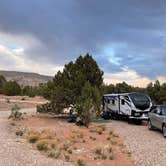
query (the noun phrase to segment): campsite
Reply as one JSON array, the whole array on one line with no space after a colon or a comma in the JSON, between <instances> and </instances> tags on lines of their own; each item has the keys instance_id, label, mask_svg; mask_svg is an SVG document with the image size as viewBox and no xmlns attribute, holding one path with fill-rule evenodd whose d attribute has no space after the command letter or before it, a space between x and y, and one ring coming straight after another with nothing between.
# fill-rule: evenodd
<instances>
[{"instance_id":1,"label":"campsite","mask_svg":"<svg viewBox=\"0 0 166 166\"><path fill-rule=\"evenodd\" d=\"M47 0L0 0L0 148L0 166L166 166L166 63L166 1L144 0L137 1L129 0Z\"/></svg>"}]
</instances>

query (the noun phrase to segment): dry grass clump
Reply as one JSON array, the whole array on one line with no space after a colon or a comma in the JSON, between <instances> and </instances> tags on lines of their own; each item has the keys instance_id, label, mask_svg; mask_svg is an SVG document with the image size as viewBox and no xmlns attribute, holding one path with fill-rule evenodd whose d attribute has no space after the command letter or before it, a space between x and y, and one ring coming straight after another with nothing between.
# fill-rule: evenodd
<instances>
[{"instance_id":1,"label":"dry grass clump","mask_svg":"<svg viewBox=\"0 0 166 166\"><path fill-rule=\"evenodd\" d=\"M100 135L104 134L103 133L106 129L105 125L97 125L99 126L94 126L89 129L89 132L96 133L98 133Z\"/></svg>"},{"instance_id":2,"label":"dry grass clump","mask_svg":"<svg viewBox=\"0 0 166 166\"><path fill-rule=\"evenodd\" d=\"M105 125L99 125L101 126L97 126L104 132L106 129Z\"/></svg>"},{"instance_id":3,"label":"dry grass clump","mask_svg":"<svg viewBox=\"0 0 166 166\"><path fill-rule=\"evenodd\" d=\"M94 141L96 140L96 138L92 136L89 137L89 138Z\"/></svg>"},{"instance_id":4,"label":"dry grass clump","mask_svg":"<svg viewBox=\"0 0 166 166\"><path fill-rule=\"evenodd\" d=\"M53 131L47 130L43 130L40 134L40 139L53 139L56 135L57 134Z\"/></svg>"},{"instance_id":5,"label":"dry grass clump","mask_svg":"<svg viewBox=\"0 0 166 166\"><path fill-rule=\"evenodd\" d=\"M117 137L118 139L119 135L115 134L112 134L113 137Z\"/></svg>"},{"instance_id":6,"label":"dry grass clump","mask_svg":"<svg viewBox=\"0 0 166 166\"><path fill-rule=\"evenodd\" d=\"M38 141L40 138L40 133L35 131L30 131L27 136L27 138L30 143L34 143Z\"/></svg>"},{"instance_id":7,"label":"dry grass clump","mask_svg":"<svg viewBox=\"0 0 166 166\"><path fill-rule=\"evenodd\" d=\"M115 140L111 140L111 144L113 145L117 145L117 141Z\"/></svg>"},{"instance_id":8,"label":"dry grass clump","mask_svg":"<svg viewBox=\"0 0 166 166\"><path fill-rule=\"evenodd\" d=\"M100 159L103 160L109 159L112 160L114 159L114 156L112 147L110 147L106 149L98 148L95 149L95 153L96 157L95 155L94 160Z\"/></svg>"},{"instance_id":9,"label":"dry grass clump","mask_svg":"<svg viewBox=\"0 0 166 166\"><path fill-rule=\"evenodd\" d=\"M54 152L50 152L48 155L49 158L56 158L56 153Z\"/></svg>"},{"instance_id":10,"label":"dry grass clump","mask_svg":"<svg viewBox=\"0 0 166 166\"><path fill-rule=\"evenodd\" d=\"M65 151L67 151L69 149L69 145L67 144L63 144L63 147L61 149Z\"/></svg>"},{"instance_id":11,"label":"dry grass clump","mask_svg":"<svg viewBox=\"0 0 166 166\"><path fill-rule=\"evenodd\" d=\"M22 130L18 130L14 133L18 136L23 136L24 132Z\"/></svg>"},{"instance_id":12,"label":"dry grass clump","mask_svg":"<svg viewBox=\"0 0 166 166\"><path fill-rule=\"evenodd\" d=\"M77 165L80 166L85 166L85 162L83 160L79 159L77 161Z\"/></svg>"},{"instance_id":13,"label":"dry grass clump","mask_svg":"<svg viewBox=\"0 0 166 166\"><path fill-rule=\"evenodd\" d=\"M48 155L49 158L53 158L58 159L61 155L61 151L51 151L53 152L49 152Z\"/></svg>"},{"instance_id":14,"label":"dry grass clump","mask_svg":"<svg viewBox=\"0 0 166 166\"><path fill-rule=\"evenodd\" d=\"M55 138L56 134L55 132L48 130L44 130L40 132L36 131L30 131L27 136L28 139L30 143L34 143L41 139L51 139Z\"/></svg>"},{"instance_id":15,"label":"dry grass clump","mask_svg":"<svg viewBox=\"0 0 166 166\"><path fill-rule=\"evenodd\" d=\"M70 156L68 155L64 155L66 163L67 162L71 161L70 160Z\"/></svg>"},{"instance_id":16,"label":"dry grass clump","mask_svg":"<svg viewBox=\"0 0 166 166\"><path fill-rule=\"evenodd\" d=\"M100 155L102 154L102 149L101 148L98 148L95 150L95 154Z\"/></svg>"},{"instance_id":17,"label":"dry grass clump","mask_svg":"<svg viewBox=\"0 0 166 166\"><path fill-rule=\"evenodd\" d=\"M17 125L13 122L11 122L10 124L11 126L15 126Z\"/></svg>"},{"instance_id":18,"label":"dry grass clump","mask_svg":"<svg viewBox=\"0 0 166 166\"><path fill-rule=\"evenodd\" d=\"M47 151L49 147L48 148L49 145L48 140L40 140L38 141L36 146L39 151Z\"/></svg>"}]
</instances>

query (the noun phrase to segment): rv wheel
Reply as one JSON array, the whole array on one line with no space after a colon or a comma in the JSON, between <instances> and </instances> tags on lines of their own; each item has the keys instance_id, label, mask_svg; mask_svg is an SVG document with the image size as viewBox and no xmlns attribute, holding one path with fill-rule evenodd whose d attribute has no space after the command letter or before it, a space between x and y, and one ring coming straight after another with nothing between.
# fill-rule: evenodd
<instances>
[{"instance_id":1,"label":"rv wheel","mask_svg":"<svg viewBox=\"0 0 166 166\"><path fill-rule=\"evenodd\" d=\"M153 127L150 120L148 122L148 129L151 130L153 129Z\"/></svg>"},{"instance_id":2,"label":"rv wheel","mask_svg":"<svg viewBox=\"0 0 166 166\"><path fill-rule=\"evenodd\" d=\"M129 118L128 117L128 122L129 124L133 123L133 120Z\"/></svg>"},{"instance_id":3,"label":"rv wheel","mask_svg":"<svg viewBox=\"0 0 166 166\"><path fill-rule=\"evenodd\" d=\"M142 124L142 120L138 119L135 119L134 122L136 125L141 125Z\"/></svg>"}]
</instances>

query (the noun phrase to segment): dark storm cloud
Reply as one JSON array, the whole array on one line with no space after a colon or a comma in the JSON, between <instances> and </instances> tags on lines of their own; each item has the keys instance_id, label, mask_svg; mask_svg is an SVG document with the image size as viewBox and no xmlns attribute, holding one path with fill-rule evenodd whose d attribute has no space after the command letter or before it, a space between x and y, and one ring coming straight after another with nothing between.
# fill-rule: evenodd
<instances>
[{"instance_id":1,"label":"dark storm cloud","mask_svg":"<svg viewBox=\"0 0 166 166\"><path fill-rule=\"evenodd\" d=\"M28 48L26 52L27 55L35 60L40 60L44 59L47 63L64 64L70 60L74 60L78 55L88 52L92 53L104 71L109 72L119 72L123 66L127 66L131 69L136 70L141 75L153 78L160 75L166 76L166 54L165 56L166 48L166 1L146 0L115 0L117 1L109 0L102 1L100 0L43 0L0 0L0 31L13 34L29 34L41 41L42 45ZM113 48L113 55L109 55L109 52L105 53L108 48ZM118 64L113 60L118 59Z\"/></svg>"}]
</instances>

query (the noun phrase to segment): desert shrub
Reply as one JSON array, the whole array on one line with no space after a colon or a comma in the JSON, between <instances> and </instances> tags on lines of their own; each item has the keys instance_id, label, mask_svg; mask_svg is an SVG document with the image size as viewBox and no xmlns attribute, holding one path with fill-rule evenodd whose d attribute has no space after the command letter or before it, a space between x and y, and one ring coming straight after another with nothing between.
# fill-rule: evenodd
<instances>
[{"instance_id":1,"label":"desert shrub","mask_svg":"<svg viewBox=\"0 0 166 166\"><path fill-rule=\"evenodd\" d=\"M55 151L57 152L50 152L48 155L48 157L57 159L58 158L60 157L61 153L60 151Z\"/></svg>"},{"instance_id":2,"label":"desert shrub","mask_svg":"<svg viewBox=\"0 0 166 166\"><path fill-rule=\"evenodd\" d=\"M113 133L113 131L111 131L110 130L109 135L112 135Z\"/></svg>"},{"instance_id":3,"label":"desert shrub","mask_svg":"<svg viewBox=\"0 0 166 166\"><path fill-rule=\"evenodd\" d=\"M102 154L101 157L102 160L106 160L107 158L108 157L104 154Z\"/></svg>"},{"instance_id":4,"label":"desert shrub","mask_svg":"<svg viewBox=\"0 0 166 166\"><path fill-rule=\"evenodd\" d=\"M61 151L60 150L55 153L55 157L56 159L60 157L61 155Z\"/></svg>"},{"instance_id":5,"label":"desert shrub","mask_svg":"<svg viewBox=\"0 0 166 166\"><path fill-rule=\"evenodd\" d=\"M51 143L51 148L54 149L56 148L56 144L55 143Z\"/></svg>"},{"instance_id":6,"label":"desert shrub","mask_svg":"<svg viewBox=\"0 0 166 166\"><path fill-rule=\"evenodd\" d=\"M39 151L47 151L48 149L48 141L46 140L40 140L38 141L36 146Z\"/></svg>"},{"instance_id":7,"label":"desert shrub","mask_svg":"<svg viewBox=\"0 0 166 166\"><path fill-rule=\"evenodd\" d=\"M23 101L27 99L24 97L22 97L21 100L23 100Z\"/></svg>"},{"instance_id":8,"label":"desert shrub","mask_svg":"<svg viewBox=\"0 0 166 166\"><path fill-rule=\"evenodd\" d=\"M111 137L107 137L107 140L111 140Z\"/></svg>"},{"instance_id":9,"label":"desert shrub","mask_svg":"<svg viewBox=\"0 0 166 166\"><path fill-rule=\"evenodd\" d=\"M89 138L94 141L96 140L96 138L91 136Z\"/></svg>"},{"instance_id":10,"label":"desert shrub","mask_svg":"<svg viewBox=\"0 0 166 166\"><path fill-rule=\"evenodd\" d=\"M128 157L131 157L131 152L127 152Z\"/></svg>"},{"instance_id":11,"label":"desert shrub","mask_svg":"<svg viewBox=\"0 0 166 166\"><path fill-rule=\"evenodd\" d=\"M8 83L7 81L3 87L4 93L4 94L10 96L14 96L22 94L21 93L21 89L19 85L16 81L8 81Z\"/></svg>"},{"instance_id":12,"label":"desert shrub","mask_svg":"<svg viewBox=\"0 0 166 166\"><path fill-rule=\"evenodd\" d=\"M72 150L70 148L68 151L69 154L72 154Z\"/></svg>"},{"instance_id":13,"label":"desert shrub","mask_svg":"<svg viewBox=\"0 0 166 166\"><path fill-rule=\"evenodd\" d=\"M77 161L77 165L80 166L85 166L85 162L83 160L79 159Z\"/></svg>"},{"instance_id":14,"label":"desert shrub","mask_svg":"<svg viewBox=\"0 0 166 166\"><path fill-rule=\"evenodd\" d=\"M103 134L103 130L102 129L98 129L97 132L100 136L101 135Z\"/></svg>"},{"instance_id":15,"label":"desert shrub","mask_svg":"<svg viewBox=\"0 0 166 166\"><path fill-rule=\"evenodd\" d=\"M12 125L10 126L15 126L17 125L13 122L9 123Z\"/></svg>"},{"instance_id":16,"label":"desert shrub","mask_svg":"<svg viewBox=\"0 0 166 166\"><path fill-rule=\"evenodd\" d=\"M96 156L97 155L101 155L102 153L102 149L101 148L97 148L95 151Z\"/></svg>"},{"instance_id":17,"label":"desert shrub","mask_svg":"<svg viewBox=\"0 0 166 166\"><path fill-rule=\"evenodd\" d=\"M113 149L112 151L112 147L109 147L108 150L109 153L112 153Z\"/></svg>"},{"instance_id":18,"label":"desert shrub","mask_svg":"<svg viewBox=\"0 0 166 166\"><path fill-rule=\"evenodd\" d=\"M105 125L100 125L99 128L101 128L102 131L105 131L106 129Z\"/></svg>"},{"instance_id":19,"label":"desert shrub","mask_svg":"<svg viewBox=\"0 0 166 166\"><path fill-rule=\"evenodd\" d=\"M23 115L20 111L19 113L20 107L16 104L12 107L11 112L11 113L8 118L11 119L15 120L19 120L23 119Z\"/></svg>"},{"instance_id":20,"label":"desert shrub","mask_svg":"<svg viewBox=\"0 0 166 166\"><path fill-rule=\"evenodd\" d=\"M6 101L6 103L10 103L10 99L7 98Z\"/></svg>"},{"instance_id":21,"label":"desert shrub","mask_svg":"<svg viewBox=\"0 0 166 166\"><path fill-rule=\"evenodd\" d=\"M52 113L52 111L54 108L52 103L47 103L45 104L37 105L37 112L40 113Z\"/></svg>"},{"instance_id":22,"label":"desert shrub","mask_svg":"<svg viewBox=\"0 0 166 166\"><path fill-rule=\"evenodd\" d=\"M118 139L119 135L115 134L111 135L114 137L117 137Z\"/></svg>"},{"instance_id":23,"label":"desert shrub","mask_svg":"<svg viewBox=\"0 0 166 166\"><path fill-rule=\"evenodd\" d=\"M65 161L68 162L70 161L70 156L68 155L63 156L65 157Z\"/></svg>"},{"instance_id":24,"label":"desert shrub","mask_svg":"<svg viewBox=\"0 0 166 166\"><path fill-rule=\"evenodd\" d=\"M50 152L48 155L48 157L52 158L56 158L56 153L54 152Z\"/></svg>"},{"instance_id":25,"label":"desert shrub","mask_svg":"<svg viewBox=\"0 0 166 166\"><path fill-rule=\"evenodd\" d=\"M63 144L62 150L67 151L69 149L69 145L67 144Z\"/></svg>"},{"instance_id":26,"label":"desert shrub","mask_svg":"<svg viewBox=\"0 0 166 166\"><path fill-rule=\"evenodd\" d=\"M3 88L7 81L6 80L4 76L0 75L0 94L3 94L4 92Z\"/></svg>"},{"instance_id":27,"label":"desert shrub","mask_svg":"<svg viewBox=\"0 0 166 166\"><path fill-rule=\"evenodd\" d=\"M114 154L112 152L109 157L110 160L113 160L114 158Z\"/></svg>"}]
</instances>

